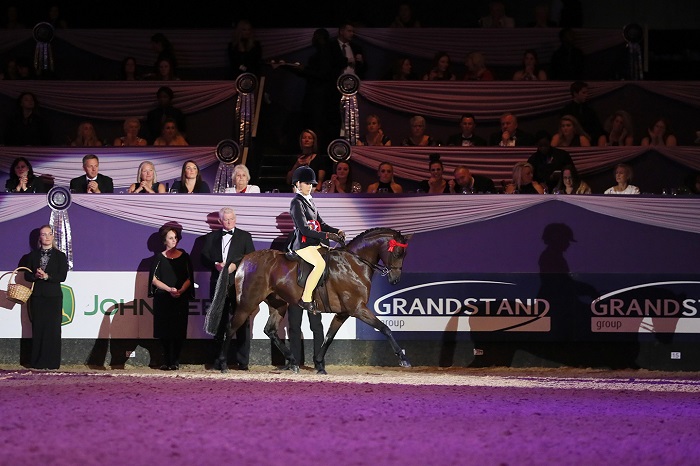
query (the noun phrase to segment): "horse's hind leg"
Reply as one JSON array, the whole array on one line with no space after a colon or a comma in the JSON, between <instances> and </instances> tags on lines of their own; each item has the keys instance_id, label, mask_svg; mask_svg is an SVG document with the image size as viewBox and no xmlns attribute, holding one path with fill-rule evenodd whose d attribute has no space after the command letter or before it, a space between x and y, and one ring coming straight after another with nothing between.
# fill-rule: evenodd
<instances>
[{"instance_id":1,"label":"horse's hind leg","mask_svg":"<svg viewBox=\"0 0 700 466\"><path fill-rule=\"evenodd\" d=\"M325 355L329 346L333 341L339 329L349 316L348 314L336 314L333 318L319 352L315 357L314 363L318 374L326 374L325 365Z\"/></svg>"},{"instance_id":2,"label":"horse's hind leg","mask_svg":"<svg viewBox=\"0 0 700 466\"><path fill-rule=\"evenodd\" d=\"M268 299L266 301L270 309L270 314L264 329L264 333L272 340L275 345L282 353L285 358L288 362L290 368L293 372L298 373L299 369L298 363L290 350L279 337L278 334L279 325L284 316L284 312L280 310L280 306L285 306L285 302L273 299Z\"/></svg>"},{"instance_id":3,"label":"horse's hind leg","mask_svg":"<svg viewBox=\"0 0 700 466\"><path fill-rule=\"evenodd\" d=\"M395 354L396 354L399 359L399 365L402 367L411 367L411 365L405 354L405 350L401 348L394 338L391 330L368 309L364 306L355 317L361 320L382 333L389 341Z\"/></svg>"}]
</instances>

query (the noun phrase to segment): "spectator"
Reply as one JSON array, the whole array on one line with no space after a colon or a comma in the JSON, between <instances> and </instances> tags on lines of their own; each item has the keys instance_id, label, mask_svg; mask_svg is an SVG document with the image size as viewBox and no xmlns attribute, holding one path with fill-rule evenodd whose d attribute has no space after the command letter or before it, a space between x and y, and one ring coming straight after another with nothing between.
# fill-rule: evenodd
<instances>
[{"instance_id":1,"label":"spectator","mask_svg":"<svg viewBox=\"0 0 700 466\"><path fill-rule=\"evenodd\" d=\"M112 178L99 173L99 158L93 154L86 154L82 160L82 165L85 172L85 176L81 176L74 178L70 181L70 191L76 193L113 193L113 182Z\"/></svg>"},{"instance_id":2,"label":"spectator","mask_svg":"<svg viewBox=\"0 0 700 466\"><path fill-rule=\"evenodd\" d=\"M150 39L152 49L156 55L156 59L154 63L154 68L153 73L157 75L158 73L158 65L162 58L166 58L170 60L173 69L173 73L177 74L178 63L174 47L168 38L164 34L159 32L152 35Z\"/></svg>"},{"instance_id":3,"label":"spectator","mask_svg":"<svg viewBox=\"0 0 700 466\"><path fill-rule=\"evenodd\" d=\"M458 193L464 194L483 193L496 193L494 182L489 178L485 176L476 174L472 174L468 167L460 165L455 168L453 174L455 179L448 181L449 192L453 194Z\"/></svg>"},{"instance_id":4,"label":"spectator","mask_svg":"<svg viewBox=\"0 0 700 466\"><path fill-rule=\"evenodd\" d=\"M116 147L139 146L146 146L148 143L146 139L139 137L141 126L140 119L133 117L125 119L123 126L124 135L115 139L113 145Z\"/></svg>"},{"instance_id":5,"label":"spectator","mask_svg":"<svg viewBox=\"0 0 700 466\"><path fill-rule=\"evenodd\" d=\"M337 41L332 42L333 57L335 65L334 67L335 78L344 73L355 73L360 79L364 79L367 69L367 63L366 63L363 50L360 45L353 41L355 34L355 28L350 22L344 21L339 27Z\"/></svg>"},{"instance_id":6,"label":"spectator","mask_svg":"<svg viewBox=\"0 0 700 466\"><path fill-rule=\"evenodd\" d=\"M634 142L633 139L634 131L631 117L627 111L619 110L609 116L606 120L603 126L604 132L598 139L598 146L632 146Z\"/></svg>"},{"instance_id":7,"label":"spectator","mask_svg":"<svg viewBox=\"0 0 700 466\"><path fill-rule=\"evenodd\" d=\"M16 108L14 114L10 116L6 127L5 138L5 145L10 146L45 146L50 145L50 133L49 122L41 115L39 103L33 93L24 91L20 94L16 101Z\"/></svg>"},{"instance_id":8,"label":"spectator","mask_svg":"<svg viewBox=\"0 0 700 466\"><path fill-rule=\"evenodd\" d=\"M513 113L507 112L500 117L500 121L501 131L493 133L489 140L489 146L511 147L534 146L534 138L530 134L525 132L518 128L518 119Z\"/></svg>"},{"instance_id":9,"label":"spectator","mask_svg":"<svg viewBox=\"0 0 700 466\"><path fill-rule=\"evenodd\" d=\"M524 68L515 72L512 79L516 81L530 81L537 80L542 81L547 80L547 74L539 65L538 57L536 51L532 49L527 49L524 53L522 63Z\"/></svg>"},{"instance_id":10,"label":"spectator","mask_svg":"<svg viewBox=\"0 0 700 466\"><path fill-rule=\"evenodd\" d=\"M29 161L24 157L18 157L13 160L9 170L9 178L6 182L5 190L9 193L46 193L45 185L40 177L35 175L32 167Z\"/></svg>"},{"instance_id":11,"label":"spectator","mask_svg":"<svg viewBox=\"0 0 700 466\"><path fill-rule=\"evenodd\" d=\"M366 131L365 135L361 136L358 141L358 146L391 146L391 140L385 135L381 125L381 121L378 115L372 114L367 116L366 121Z\"/></svg>"},{"instance_id":12,"label":"spectator","mask_svg":"<svg viewBox=\"0 0 700 466\"><path fill-rule=\"evenodd\" d=\"M425 134L426 122L422 116L416 115L410 119L410 135L402 141L402 146L438 146L440 144L430 136Z\"/></svg>"},{"instance_id":13,"label":"spectator","mask_svg":"<svg viewBox=\"0 0 700 466\"><path fill-rule=\"evenodd\" d=\"M557 147L552 147L550 135L546 131L541 131L536 134L537 144L537 150L529 157L527 161L533 168L533 179L539 183L547 186L550 192L561 182L560 178L564 167L569 166L573 167L574 163L569 153L566 151Z\"/></svg>"},{"instance_id":14,"label":"spectator","mask_svg":"<svg viewBox=\"0 0 700 466\"><path fill-rule=\"evenodd\" d=\"M68 27L67 22L61 14L60 9L58 5L53 5L49 7L46 23L47 22L52 25L54 29L67 29Z\"/></svg>"},{"instance_id":15,"label":"spectator","mask_svg":"<svg viewBox=\"0 0 700 466\"><path fill-rule=\"evenodd\" d=\"M591 140L587 133L583 129L575 117L568 115L564 115L560 119L559 131L552 138L551 145L555 147L591 147Z\"/></svg>"},{"instance_id":16,"label":"spectator","mask_svg":"<svg viewBox=\"0 0 700 466\"><path fill-rule=\"evenodd\" d=\"M252 23L247 20L243 19L238 21L232 35L232 41L228 43L227 50L228 56L232 71L232 76L235 80L240 74L247 73L251 73L259 77L261 75L262 55L262 47L261 42L255 39Z\"/></svg>"},{"instance_id":17,"label":"spectator","mask_svg":"<svg viewBox=\"0 0 700 466\"><path fill-rule=\"evenodd\" d=\"M430 154L429 169L429 179L421 181L418 188L420 192L435 194L450 194L450 188L447 181L443 176L444 170L444 166L440 159L440 154L434 153L436 154Z\"/></svg>"},{"instance_id":18,"label":"spectator","mask_svg":"<svg viewBox=\"0 0 700 466\"><path fill-rule=\"evenodd\" d=\"M378 181L368 186L367 193L394 193L396 194L403 193L403 187L394 180L394 172L393 165L388 162L381 162L377 171Z\"/></svg>"},{"instance_id":19,"label":"spectator","mask_svg":"<svg viewBox=\"0 0 700 466\"><path fill-rule=\"evenodd\" d=\"M588 84L582 81L576 81L570 85L570 91L572 99L560 112L559 117L567 115L573 116L580 124L585 132L590 138L591 141L597 141L602 133L600 121L595 111L589 106L587 102L589 94L589 89Z\"/></svg>"},{"instance_id":20,"label":"spectator","mask_svg":"<svg viewBox=\"0 0 700 466\"><path fill-rule=\"evenodd\" d=\"M236 164L232 176L232 186L225 189L225 193L260 193L260 189L257 185L249 184L251 178L249 170L244 164Z\"/></svg>"},{"instance_id":21,"label":"spectator","mask_svg":"<svg viewBox=\"0 0 700 466\"><path fill-rule=\"evenodd\" d=\"M543 186L533 179L533 175L534 171L532 165L526 162L519 162L514 166L513 171L512 183L507 185L505 191L506 194L545 194L545 189Z\"/></svg>"},{"instance_id":22,"label":"spectator","mask_svg":"<svg viewBox=\"0 0 700 466\"><path fill-rule=\"evenodd\" d=\"M70 142L70 147L101 147L104 145L97 135L93 124L87 120L78 125L76 138Z\"/></svg>"},{"instance_id":23,"label":"spectator","mask_svg":"<svg viewBox=\"0 0 700 466\"><path fill-rule=\"evenodd\" d=\"M170 192L181 193L210 193L211 191L206 181L202 180L200 170L196 162L192 160L189 160L183 163L180 179L174 182L171 188Z\"/></svg>"},{"instance_id":24,"label":"spectator","mask_svg":"<svg viewBox=\"0 0 700 466\"><path fill-rule=\"evenodd\" d=\"M470 52L465 59L465 65L467 70L464 77L464 81L493 81L495 78L491 70L488 69L485 64L485 57L483 53L479 52Z\"/></svg>"},{"instance_id":25,"label":"spectator","mask_svg":"<svg viewBox=\"0 0 700 466\"><path fill-rule=\"evenodd\" d=\"M314 170L318 184L316 190L320 192L326 175L328 162L318 154L318 138L315 132L309 129L306 129L301 132L299 139L299 144L301 152L296 161L287 174L287 184L291 185L294 171L301 166L308 166Z\"/></svg>"},{"instance_id":26,"label":"spectator","mask_svg":"<svg viewBox=\"0 0 700 466\"><path fill-rule=\"evenodd\" d=\"M186 121L183 112L178 108L173 106L172 102L174 98L174 94L171 88L166 86L161 86L156 93L157 101L157 107L149 111L147 115L147 127L149 134L149 143L152 143L161 135L162 129L166 119L172 119L176 122L176 126L184 138L186 134Z\"/></svg>"},{"instance_id":27,"label":"spectator","mask_svg":"<svg viewBox=\"0 0 700 466\"><path fill-rule=\"evenodd\" d=\"M11 5L7 7L6 14L4 21L3 27L8 30L17 29L25 29L25 25L21 21L19 17L19 12L16 6Z\"/></svg>"},{"instance_id":28,"label":"spectator","mask_svg":"<svg viewBox=\"0 0 700 466\"><path fill-rule=\"evenodd\" d=\"M359 193L363 190L359 182L353 181L351 166L347 161L340 161L335 164L335 170L331 178L323 183L322 190L323 193Z\"/></svg>"},{"instance_id":29,"label":"spectator","mask_svg":"<svg viewBox=\"0 0 700 466\"><path fill-rule=\"evenodd\" d=\"M658 118L651 123L647 129L648 136L644 137L641 142L641 146L677 146L677 139L673 132L667 119L663 118Z\"/></svg>"},{"instance_id":30,"label":"spectator","mask_svg":"<svg viewBox=\"0 0 700 466\"><path fill-rule=\"evenodd\" d=\"M555 80L581 80L584 76L584 63L585 57L583 51L575 46L575 34L573 30L569 28L564 28L559 33L560 47L554 51L550 63L550 79Z\"/></svg>"},{"instance_id":31,"label":"spectator","mask_svg":"<svg viewBox=\"0 0 700 466\"><path fill-rule=\"evenodd\" d=\"M534 7L534 19L532 22L528 23L528 27L543 28L550 28L557 27L557 22L551 19L550 14L550 10L549 5L545 4L539 4Z\"/></svg>"},{"instance_id":32,"label":"spectator","mask_svg":"<svg viewBox=\"0 0 700 466\"><path fill-rule=\"evenodd\" d=\"M420 28L421 26L420 21L415 18L411 5L407 3L401 3L399 7L397 15L389 26L391 28Z\"/></svg>"},{"instance_id":33,"label":"spectator","mask_svg":"<svg viewBox=\"0 0 700 466\"><path fill-rule=\"evenodd\" d=\"M139 76L137 72L137 67L136 60L133 56L128 56L123 59L121 66L121 71L118 79L124 81L134 81L141 80L141 76Z\"/></svg>"},{"instance_id":34,"label":"spectator","mask_svg":"<svg viewBox=\"0 0 700 466\"><path fill-rule=\"evenodd\" d=\"M137 173L137 181L131 185L128 190L129 193L165 193L166 190L165 186L157 181L157 175L155 167L153 163L149 161L144 161L139 165Z\"/></svg>"},{"instance_id":35,"label":"spectator","mask_svg":"<svg viewBox=\"0 0 700 466\"><path fill-rule=\"evenodd\" d=\"M156 73L152 80L161 81L179 81L180 79L175 73L174 65L171 58L165 57L159 59L156 65Z\"/></svg>"},{"instance_id":36,"label":"spectator","mask_svg":"<svg viewBox=\"0 0 700 466\"><path fill-rule=\"evenodd\" d=\"M694 195L700 195L700 172L695 172L688 175L685 179L684 186L687 193Z\"/></svg>"},{"instance_id":37,"label":"spectator","mask_svg":"<svg viewBox=\"0 0 700 466\"><path fill-rule=\"evenodd\" d=\"M431 69L423 76L422 80L439 81L452 81L456 80L456 76L452 70L451 60L446 51L440 51L435 54Z\"/></svg>"},{"instance_id":38,"label":"spectator","mask_svg":"<svg viewBox=\"0 0 700 466\"><path fill-rule=\"evenodd\" d=\"M552 192L559 194L591 194L591 189L585 181L581 180L578 173L573 165L566 165L561 171L561 179Z\"/></svg>"},{"instance_id":39,"label":"spectator","mask_svg":"<svg viewBox=\"0 0 700 466\"><path fill-rule=\"evenodd\" d=\"M153 146L188 146L189 144L179 130L176 121L171 118L167 118L163 124L161 135L154 142Z\"/></svg>"},{"instance_id":40,"label":"spectator","mask_svg":"<svg viewBox=\"0 0 700 466\"><path fill-rule=\"evenodd\" d=\"M614 174L615 174L616 185L606 190L603 194L618 194L627 195L640 194L639 188L633 185L629 184L633 176L632 168L629 165L622 163L616 165Z\"/></svg>"},{"instance_id":41,"label":"spectator","mask_svg":"<svg viewBox=\"0 0 700 466\"><path fill-rule=\"evenodd\" d=\"M489 15L481 18L480 21L481 26L485 28L512 28L516 26L513 18L506 16L504 3L500 1L491 1L489 4Z\"/></svg>"},{"instance_id":42,"label":"spectator","mask_svg":"<svg viewBox=\"0 0 700 466\"><path fill-rule=\"evenodd\" d=\"M474 134L476 123L475 116L470 113L464 113L459 120L460 132L449 137L447 143L448 146L460 146L464 147L479 146L486 146L487 144L486 140Z\"/></svg>"},{"instance_id":43,"label":"spectator","mask_svg":"<svg viewBox=\"0 0 700 466\"><path fill-rule=\"evenodd\" d=\"M402 57L397 59L393 62L392 67L389 73L386 77L387 80L396 80L400 81L409 80L411 81L420 79L416 73L413 72L412 63L410 59L406 57Z\"/></svg>"}]
</instances>

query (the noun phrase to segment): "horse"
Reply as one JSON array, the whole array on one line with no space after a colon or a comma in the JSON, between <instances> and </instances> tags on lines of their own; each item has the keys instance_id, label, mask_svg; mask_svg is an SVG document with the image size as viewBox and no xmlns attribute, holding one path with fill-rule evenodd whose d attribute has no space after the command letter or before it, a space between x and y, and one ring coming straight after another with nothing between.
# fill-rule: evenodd
<instances>
[{"instance_id":1,"label":"horse","mask_svg":"<svg viewBox=\"0 0 700 466\"><path fill-rule=\"evenodd\" d=\"M325 355L340 327L351 315L378 330L388 339L401 367L412 367L404 351L396 341L391 331L367 306L373 274L376 270L393 285L399 282L408 242L413 235L404 235L390 228L372 228L361 233L346 245L327 251L327 276L323 285L327 291L327 298L319 299L320 288L316 289L316 302L323 307L322 311L335 313L316 361L318 373L325 374ZM235 273L235 280L228 293L236 292L237 306L231 318L219 358L222 372L226 371L226 357L230 340L237 330L258 308L259 303L265 302L271 311L264 331L284 355L291 370L298 373L299 367L291 351L277 335L279 324L286 312L288 304L297 303L304 289L297 283L298 262L287 258L285 253L277 250L266 249L253 252L243 257ZM212 335L216 333L221 318L223 300L215 297L207 315L205 330Z\"/></svg>"}]
</instances>

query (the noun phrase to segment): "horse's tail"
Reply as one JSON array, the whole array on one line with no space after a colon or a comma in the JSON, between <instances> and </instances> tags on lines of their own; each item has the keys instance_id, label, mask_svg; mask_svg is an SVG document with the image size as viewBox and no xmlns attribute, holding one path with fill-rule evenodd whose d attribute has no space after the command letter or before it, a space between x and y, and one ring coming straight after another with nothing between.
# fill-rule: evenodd
<instances>
[{"instance_id":1,"label":"horse's tail","mask_svg":"<svg viewBox=\"0 0 700 466\"><path fill-rule=\"evenodd\" d=\"M223 313L226 297L228 290L228 275L229 277L228 267L224 266L221 271L218 279L216 285L214 296L206 312L204 327L206 333L213 336L217 333Z\"/></svg>"}]
</instances>

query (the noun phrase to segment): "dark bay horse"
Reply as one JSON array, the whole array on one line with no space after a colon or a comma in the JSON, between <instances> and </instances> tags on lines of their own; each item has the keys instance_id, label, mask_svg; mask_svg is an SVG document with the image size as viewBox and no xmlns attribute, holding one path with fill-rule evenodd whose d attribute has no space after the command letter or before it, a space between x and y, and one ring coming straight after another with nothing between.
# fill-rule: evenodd
<instances>
[{"instance_id":1,"label":"dark bay horse","mask_svg":"<svg viewBox=\"0 0 700 466\"><path fill-rule=\"evenodd\" d=\"M342 324L351 316L363 321L386 336L399 360L399 366L411 367L404 351L395 340L390 329L367 307L373 273L377 271L386 276L391 284L396 284L400 279L408 241L412 235L403 235L399 232L388 228L374 228L361 233L343 248L329 250L327 260L328 274L325 283L329 308L325 308L318 288L315 293L316 304L325 312L335 313L322 345L321 353L315 356L323 371L325 354ZM287 310L287 303L297 303L303 290L297 283L297 262L288 260L283 252L267 249L253 252L244 257L235 273L235 284L228 293L235 291L238 306L231 318L230 327L220 356L225 363L229 340L239 327L257 310L259 303L264 302L270 307L270 315L264 330L284 355L293 371L298 372L298 363L291 352L277 334L278 327ZM221 317L221 311L213 303L207 316L206 331L211 334L215 333Z\"/></svg>"}]
</instances>

